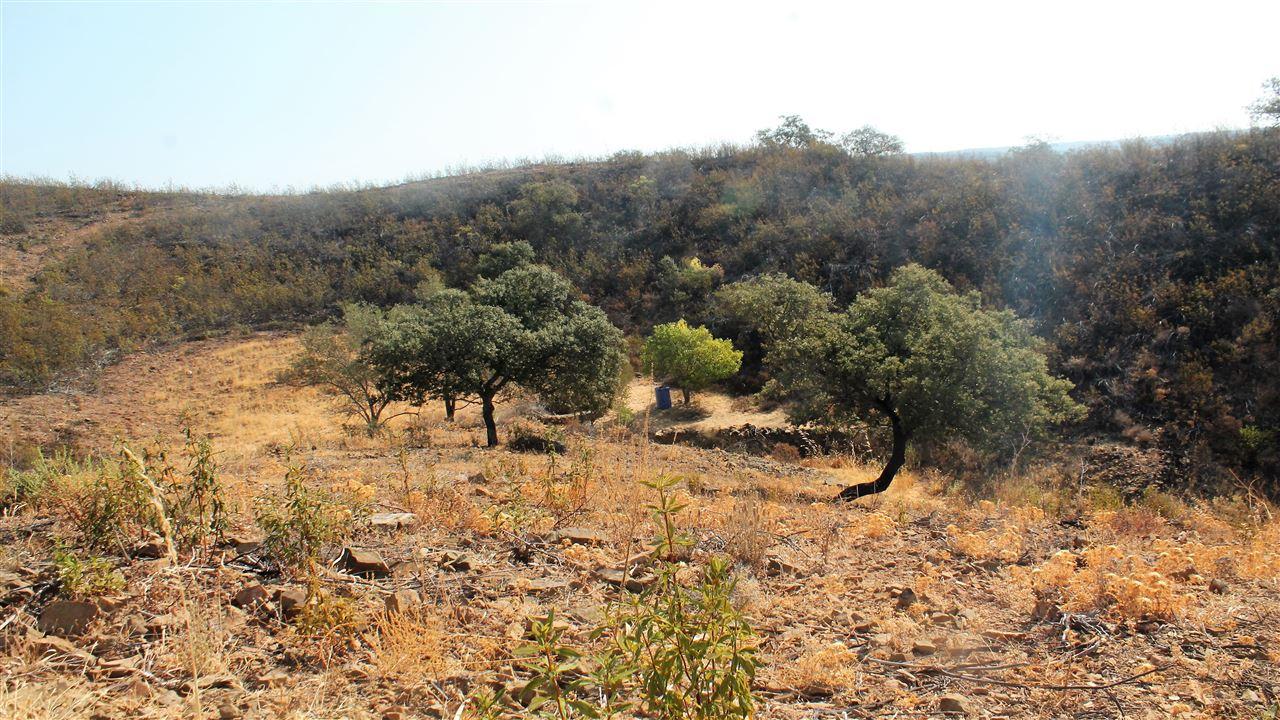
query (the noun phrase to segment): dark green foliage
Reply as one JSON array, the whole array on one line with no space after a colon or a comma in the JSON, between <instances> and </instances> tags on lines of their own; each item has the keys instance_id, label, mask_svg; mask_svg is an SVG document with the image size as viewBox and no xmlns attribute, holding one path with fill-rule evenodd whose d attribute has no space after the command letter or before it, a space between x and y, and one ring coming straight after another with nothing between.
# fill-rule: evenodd
<instances>
[{"instance_id":1,"label":"dark green foliage","mask_svg":"<svg viewBox=\"0 0 1280 720\"><path fill-rule=\"evenodd\" d=\"M780 273L773 273L739 281L723 287L715 293L707 313L713 328L719 336L731 338L734 346L743 352L741 376L745 388L760 390L767 379L764 366L766 358L775 348L781 350L798 337L821 334L821 325L829 321L833 301L830 295L807 283L798 281Z\"/></svg>"},{"instance_id":2,"label":"dark green foliage","mask_svg":"<svg viewBox=\"0 0 1280 720\"><path fill-rule=\"evenodd\" d=\"M957 294L938 273L910 264L894 272L887 286L862 293L838 319L820 326L816 334L794 338L783 351L774 355L776 374L794 402L792 408L797 420L839 422L878 416L890 424L894 447L886 470L876 481L847 489L841 496L848 499L886 490L903 461L907 442L936 443L958 437L977 450L1007 455L1048 426L1079 416L1083 409L1069 398L1070 383L1050 375L1040 340L1010 311L983 310L978 293Z\"/></svg>"},{"instance_id":3,"label":"dark green foliage","mask_svg":"<svg viewBox=\"0 0 1280 720\"><path fill-rule=\"evenodd\" d=\"M470 292L444 290L418 306L401 306L390 311L382 328L368 343L366 357L382 378L380 386L391 396L418 403L432 397L481 402L489 447L498 443L493 405L499 393L513 384L538 395L550 408L566 412L598 413L608 408L616 394L619 371L625 360L622 335L599 309L578 300L571 284L544 266L526 265L509 270L497 278L481 280Z\"/></svg>"},{"instance_id":4,"label":"dark green foliage","mask_svg":"<svg viewBox=\"0 0 1280 720\"><path fill-rule=\"evenodd\" d=\"M524 241L497 244L478 258L476 269L478 275L483 278L495 278L512 269L533 263L535 255L532 245Z\"/></svg>"}]
</instances>

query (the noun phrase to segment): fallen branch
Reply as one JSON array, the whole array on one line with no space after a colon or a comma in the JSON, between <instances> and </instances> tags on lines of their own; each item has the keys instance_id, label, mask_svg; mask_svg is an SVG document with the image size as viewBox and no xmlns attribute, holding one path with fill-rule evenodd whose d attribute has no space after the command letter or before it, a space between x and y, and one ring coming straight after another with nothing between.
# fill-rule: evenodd
<instances>
[{"instance_id":1,"label":"fallen branch","mask_svg":"<svg viewBox=\"0 0 1280 720\"><path fill-rule=\"evenodd\" d=\"M1150 669L1143 672L1101 685L1061 685L1015 682L981 677L953 671L940 666L891 661L866 655L865 659L884 665L913 669L925 673L932 673L958 680L1016 688L1061 691L1095 691L1106 690L1135 681L1141 678L1171 668L1172 663Z\"/></svg>"}]
</instances>

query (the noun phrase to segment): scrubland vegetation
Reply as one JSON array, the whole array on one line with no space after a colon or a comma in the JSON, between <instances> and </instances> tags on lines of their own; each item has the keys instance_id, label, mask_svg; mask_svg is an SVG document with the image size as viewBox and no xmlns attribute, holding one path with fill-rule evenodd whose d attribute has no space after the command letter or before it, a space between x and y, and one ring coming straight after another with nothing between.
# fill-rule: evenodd
<instances>
[{"instance_id":1,"label":"scrubland vegetation","mask_svg":"<svg viewBox=\"0 0 1280 720\"><path fill-rule=\"evenodd\" d=\"M496 410L500 428L559 440L563 454L487 449L479 407L460 407L450 422L437 402L370 437L317 389L277 380L303 348L294 336L279 335L193 342L161 353L134 355L108 370L78 411L59 395L30 396L4 408L9 423L54 416L70 422L81 455L50 457L5 475L4 708L15 717L191 717L384 717L631 716L772 717L936 715L948 710L990 716L1263 717L1275 702L1280 527L1264 499L1243 494L1198 500L1152 489L1132 501L1094 475L1090 456L1045 458L987 476L981 487L969 487L949 474L908 464L887 492L838 505L830 500L840 487L872 480L881 468L860 452L814 455L778 446L771 457L650 443L641 404L630 427L607 417L590 424L542 425L533 394L510 399ZM52 624L68 601L96 607L86 627L66 631ZM75 431L79 414L92 415L100 424ZM694 404L719 397L709 389Z\"/></svg>"},{"instance_id":2,"label":"scrubland vegetation","mask_svg":"<svg viewBox=\"0 0 1280 720\"><path fill-rule=\"evenodd\" d=\"M137 204L146 208L22 266L32 271L0 297L0 380L29 391L152 341L331 319L342 301L387 306L414 301L421 286L469 287L511 242L528 242L538 262L557 270L626 334L644 338L654 325L685 319L725 338L737 332L711 301L720 287L775 272L812 284L842 307L909 261L936 270L961 291L977 291L987 307L1013 309L1045 341L1051 371L1076 383L1076 399L1088 408L1085 431L1129 438L1160 452L1169 484L1227 485L1276 472L1275 352L1280 136L1271 128L1194 135L1156 144L1138 140L1060 154L1037 143L996 158L914 157L852 143L841 147L794 120L754 145L517 168L374 189L288 196L175 196L4 183L0 200L6 222L27 231L2 237L5 247L43 246L46 227L76 212L77 192L95 207ZM740 390L761 388L759 337L735 337L747 363Z\"/></svg>"},{"instance_id":3,"label":"scrubland vegetation","mask_svg":"<svg viewBox=\"0 0 1280 720\"><path fill-rule=\"evenodd\" d=\"M867 127L837 137L790 117L746 146L518 168L381 188L277 197L159 193L11 182L0 188L6 269L0 289L0 424L7 430L0 490L0 707L5 717L737 718L888 717L1275 717L1280 709L1280 521L1275 518L1277 326L1280 321L1280 137L1274 127L1059 153L1037 143L994 159L904 156L898 139ZM651 392L669 382L684 402L658 411Z\"/></svg>"}]
</instances>

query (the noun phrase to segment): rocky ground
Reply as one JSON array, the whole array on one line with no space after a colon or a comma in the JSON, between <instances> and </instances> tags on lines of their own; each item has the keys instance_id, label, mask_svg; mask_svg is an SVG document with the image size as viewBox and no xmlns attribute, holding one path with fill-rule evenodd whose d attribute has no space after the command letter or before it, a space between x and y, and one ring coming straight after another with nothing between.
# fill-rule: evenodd
<instances>
[{"instance_id":1,"label":"rocky ground","mask_svg":"<svg viewBox=\"0 0 1280 720\"><path fill-rule=\"evenodd\" d=\"M644 479L673 475L686 505L677 522L696 542L683 570L693 576L711 555L731 557L738 577L735 602L752 624L763 663L754 683L758 717L1274 717L1280 683L1280 528L1262 502L1245 497L1195 505L1163 495L1126 505L1103 486L1057 482L1054 467L999 481L989 497L970 497L943 475L908 472L885 496L838 507L827 502L835 488L874 473L847 457L764 457L648 442L643 416L631 427L555 428L567 451L557 457L477 447L483 434L470 410L450 425L432 409L377 439L349 433L326 397L272 380L295 346L289 337L265 335L196 343L126 359L80 391L6 401L0 407L11 462L29 460L35 445L69 444L113 459L121 447L167 447L176 461L183 426L212 440L233 522L225 534L170 557L161 537L140 537L100 553L125 583L85 599L70 596L53 561L60 549L84 556L71 508L56 500L11 508L0 521L0 716L33 718L134 717L465 717L479 689L507 686L517 698L526 674L511 655L527 638L530 619L555 609L571 642L591 648L590 634L616 600L643 589L650 572L644 551L655 536ZM309 483L364 498L352 535L327 551L317 582L324 592L350 602L349 632L309 631L297 618L308 585L267 558L254 511L280 493L288 467L305 467ZM499 419L506 426L529 409L512 401Z\"/></svg>"}]
</instances>

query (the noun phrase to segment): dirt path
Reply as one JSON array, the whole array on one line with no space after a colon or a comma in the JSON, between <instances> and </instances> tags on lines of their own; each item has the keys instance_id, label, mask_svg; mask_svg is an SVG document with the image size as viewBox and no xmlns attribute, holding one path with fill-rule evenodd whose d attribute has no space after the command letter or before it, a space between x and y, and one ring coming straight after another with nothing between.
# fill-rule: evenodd
<instances>
[{"instance_id":1,"label":"dirt path","mask_svg":"<svg viewBox=\"0 0 1280 720\"><path fill-rule=\"evenodd\" d=\"M737 398L710 390L693 394L691 406L687 407L680 404L678 391L673 393L674 408L662 412L656 409L654 389L657 385L648 378L637 378L628 386L626 398L627 406L637 414L650 413L650 428L655 430L664 429L684 429L708 431L750 424L760 427L783 427L788 424L785 414L781 409L764 411L755 407L750 398Z\"/></svg>"}]
</instances>

